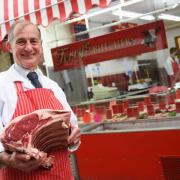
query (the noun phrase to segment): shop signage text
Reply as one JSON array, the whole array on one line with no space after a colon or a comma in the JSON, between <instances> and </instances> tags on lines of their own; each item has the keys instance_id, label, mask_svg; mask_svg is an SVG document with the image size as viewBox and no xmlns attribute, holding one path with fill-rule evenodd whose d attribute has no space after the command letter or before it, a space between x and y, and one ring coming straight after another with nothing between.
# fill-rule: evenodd
<instances>
[{"instance_id":1,"label":"shop signage text","mask_svg":"<svg viewBox=\"0 0 180 180\"><path fill-rule=\"evenodd\" d=\"M121 31L115 32L105 35L89 39L84 40L67 45L58 47L51 50L53 59L54 66L54 70L60 70L72 68L76 67L80 67L81 65L85 65L99 62L109 60L111 59L137 55L143 53L154 51L161 49L167 48L167 43L165 34L164 25L162 21L157 21L151 23L130 28Z\"/></svg>"}]
</instances>

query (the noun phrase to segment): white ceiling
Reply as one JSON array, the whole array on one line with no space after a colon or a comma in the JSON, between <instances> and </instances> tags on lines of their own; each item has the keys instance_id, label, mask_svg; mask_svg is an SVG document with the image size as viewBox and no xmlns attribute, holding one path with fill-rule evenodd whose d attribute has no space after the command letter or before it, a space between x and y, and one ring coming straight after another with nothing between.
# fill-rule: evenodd
<instances>
[{"instance_id":1,"label":"white ceiling","mask_svg":"<svg viewBox=\"0 0 180 180\"><path fill-rule=\"evenodd\" d=\"M126 6L120 8L123 10L140 13L144 14L151 13L158 19L158 15L162 13L170 14L171 15L180 16L180 0L144 0L144 1L136 3L135 4ZM119 17L114 15L113 15L111 9L110 11L105 13L101 13L102 10L99 8L98 8L91 10L88 14L94 13L95 12L99 12L99 15L98 15L88 18L90 21L97 22L101 22L105 24L110 23L114 20L119 21L121 21ZM180 22L165 20L165 26L180 25ZM119 7L121 6L120 0L115 0L112 4L111 2L110 8L112 8L116 6ZM135 19L130 19L131 22L142 23L148 22L148 21L137 19L133 18ZM158 11L162 11L158 13L153 13ZM177 7L173 7L176 3Z\"/></svg>"}]
</instances>

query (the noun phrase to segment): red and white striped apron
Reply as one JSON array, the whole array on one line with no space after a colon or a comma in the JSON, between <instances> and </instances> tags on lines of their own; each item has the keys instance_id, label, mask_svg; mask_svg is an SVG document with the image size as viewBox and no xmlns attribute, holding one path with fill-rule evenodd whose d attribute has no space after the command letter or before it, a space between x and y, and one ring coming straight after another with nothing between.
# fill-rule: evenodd
<instances>
[{"instance_id":1,"label":"red and white striped apron","mask_svg":"<svg viewBox=\"0 0 180 180\"><path fill-rule=\"evenodd\" d=\"M172 62L171 60L171 64L173 69L174 75L169 76L169 80L168 78L170 86L172 86L172 84L180 81L180 77L177 77L176 82L174 82L176 76L179 70L179 65L174 59Z\"/></svg>"},{"instance_id":2,"label":"red and white striped apron","mask_svg":"<svg viewBox=\"0 0 180 180\"><path fill-rule=\"evenodd\" d=\"M171 62L174 74L175 77L177 73L178 73L179 69L179 64L174 60Z\"/></svg>"},{"instance_id":3,"label":"red and white striped apron","mask_svg":"<svg viewBox=\"0 0 180 180\"><path fill-rule=\"evenodd\" d=\"M69 157L69 155L68 151L64 150L65 151L60 151L52 153L53 156L55 156L55 163L52 168L48 170L41 168L37 170L30 172L27 173L13 168L6 168L2 170L2 179L5 180L72 180L74 179L72 173ZM30 113L35 110L42 109L51 109L55 110L59 109L63 109L62 105L57 99L52 91L53 90L42 88L38 88L25 91L23 90L22 83L16 80L15 84L17 91L17 98L18 96L16 108L12 119L18 116Z\"/></svg>"}]
</instances>

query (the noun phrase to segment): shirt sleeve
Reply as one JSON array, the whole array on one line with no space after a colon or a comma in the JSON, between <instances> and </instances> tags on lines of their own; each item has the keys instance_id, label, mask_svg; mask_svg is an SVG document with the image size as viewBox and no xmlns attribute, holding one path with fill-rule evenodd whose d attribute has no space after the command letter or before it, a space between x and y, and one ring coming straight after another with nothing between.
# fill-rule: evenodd
<instances>
[{"instance_id":1,"label":"shirt sleeve","mask_svg":"<svg viewBox=\"0 0 180 180\"><path fill-rule=\"evenodd\" d=\"M173 68L172 67L171 60L169 58L165 61L164 66L164 67L166 71L169 76L174 75Z\"/></svg>"}]
</instances>

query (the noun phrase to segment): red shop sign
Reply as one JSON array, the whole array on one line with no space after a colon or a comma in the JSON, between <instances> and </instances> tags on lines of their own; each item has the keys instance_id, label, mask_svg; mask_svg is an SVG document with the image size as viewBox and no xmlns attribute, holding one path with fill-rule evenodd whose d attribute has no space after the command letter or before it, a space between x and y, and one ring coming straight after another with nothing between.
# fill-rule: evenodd
<instances>
[{"instance_id":1,"label":"red shop sign","mask_svg":"<svg viewBox=\"0 0 180 180\"><path fill-rule=\"evenodd\" d=\"M110 33L106 35L84 40L63 46L58 47L51 49L53 60L54 66L54 70L62 70L77 67L84 65L110 60L115 58L119 58L129 56L137 55L143 53L150 52L158 50L167 48L167 43L166 38L163 21L162 20L150 23L126 29L116 32Z\"/></svg>"}]
</instances>

